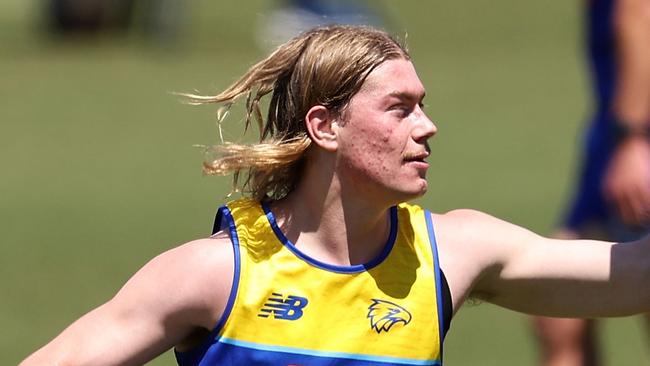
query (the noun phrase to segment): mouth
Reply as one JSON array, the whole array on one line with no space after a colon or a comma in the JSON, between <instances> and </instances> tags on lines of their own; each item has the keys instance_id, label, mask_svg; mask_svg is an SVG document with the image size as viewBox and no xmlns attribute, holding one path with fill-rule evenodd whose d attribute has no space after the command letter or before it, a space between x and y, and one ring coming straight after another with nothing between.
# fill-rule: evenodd
<instances>
[{"instance_id":1,"label":"mouth","mask_svg":"<svg viewBox=\"0 0 650 366\"><path fill-rule=\"evenodd\" d=\"M426 163L425 159L429 157L429 155L430 155L428 151L424 151L426 152L410 153L405 155L403 159L406 162L417 162Z\"/></svg>"}]
</instances>

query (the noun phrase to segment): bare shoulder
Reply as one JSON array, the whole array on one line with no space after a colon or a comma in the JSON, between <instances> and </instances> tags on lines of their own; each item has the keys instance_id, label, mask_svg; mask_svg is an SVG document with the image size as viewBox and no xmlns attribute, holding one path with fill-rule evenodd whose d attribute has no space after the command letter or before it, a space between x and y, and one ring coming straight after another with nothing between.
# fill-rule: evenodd
<instances>
[{"instance_id":1,"label":"bare shoulder","mask_svg":"<svg viewBox=\"0 0 650 366\"><path fill-rule=\"evenodd\" d=\"M183 287L192 290L199 294L201 298L208 299L212 297L217 297L217 303L229 296L234 270L234 256L232 242L227 234L221 232L210 237L191 241L168 251L155 258L154 261L161 261L164 269L176 272L174 277L183 282Z\"/></svg>"},{"instance_id":2,"label":"bare shoulder","mask_svg":"<svg viewBox=\"0 0 650 366\"><path fill-rule=\"evenodd\" d=\"M456 246L485 246L493 249L486 254L494 251L498 252L500 247L508 247L510 242L525 238L529 240L534 234L530 231L521 227L480 211L471 209L456 209L443 214L433 214L433 219L436 224L436 235L444 242L452 244Z\"/></svg>"},{"instance_id":3,"label":"bare shoulder","mask_svg":"<svg viewBox=\"0 0 650 366\"><path fill-rule=\"evenodd\" d=\"M234 267L234 256L231 242L227 235L218 234L212 237L192 241L169 250L155 257L135 274L110 302L131 304L147 302L161 312L160 316L184 314L177 321L186 325L211 329L221 315L229 297L233 279ZM173 296L161 296L172 292ZM187 312L183 309L193 309Z\"/></svg>"},{"instance_id":4,"label":"bare shoulder","mask_svg":"<svg viewBox=\"0 0 650 366\"><path fill-rule=\"evenodd\" d=\"M465 208L461 209L456 209L440 214L433 213L433 218L439 222L443 222L446 224L452 224L458 226L465 225L488 224L498 222L505 222L491 215L478 210Z\"/></svg>"},{"instance_id":5,"label":"bare shoulder","mask_svg":"<svg viewBox=\"0 0 650 366\"><path fill-rule=\"evenodd\" d=\"M233 251L229 236L218 234L216 236L191 241L162 253L153 259L147 266L152 266L185 280L192 279L199 282L203 282L205 276L210 277L231 277L233 268Z\"/></svg>"},{"instance_id":6,"label":"bare shoulder","mask_svg":"<svg viewBox=\"0 0 650 366\"><path fill-rule=\"evenodd\" d=\"M496 218L478 210L470 209L455 209L442 214L436 213L432 213L432 216L437 227L442 226L446 229L468 229L472 230L477 229L477 225L483 225L487 221L496 220Z\"/></svg>"},{"instance_id":7,"label":"bare shoulder","mask_svg":"<svg viewBox=\"0 0 650 366\"><path fill-rule=\"evenodd\" d=\"M471 209L456 209L443 214L432 214L441 265L449 284L455 311L457 310L467 297L479 295L474 291L478 281L487 274L493 271L498 271L499 267L518 247L522 243L528 242L536 236L532 232L483 212Z\"/></svg>"},{"instance_id":8,"label":"bare shoulder","mask_svg":"<svg viewBox=\"0 0 650 366\"><path fill-rule=\"evenodd\" d=\"M225 265L232 267L233 259L233 251L230 239L227 234L220 232L211 237L194 240L181 245L165 252L158 256L153 260L170 261L172 265L178 264L190 274L195 271L200 271L215 272L216 275Z\"/></svg>"},{"instance_id":9,"label":"bare shoulder","mask_svg":"<svg viewBox=\"0 0 650 366\"><path fill-rule=\"evenodd\" d=\"M491 232L497 224L499 220L494 217L480 211L471 209L457 209L441 214L432 214L432 218L435 225L436 236L441 246L447 251L456 251L464 248L469 249L481 246L486 238L486 231Z\"/></svg>"}]
</instances>

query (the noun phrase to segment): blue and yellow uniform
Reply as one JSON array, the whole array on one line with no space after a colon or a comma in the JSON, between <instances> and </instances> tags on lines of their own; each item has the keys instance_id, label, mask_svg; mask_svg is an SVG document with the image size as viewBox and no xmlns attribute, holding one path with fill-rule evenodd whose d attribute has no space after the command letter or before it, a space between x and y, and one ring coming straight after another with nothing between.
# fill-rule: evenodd
<instances>
[{"instance_id":1,"label":"blue and yellow uniform","mask_svg":"<svg viewBox=\"0 0 650 366\"><path fill-rule=\"evenodd\" d=\"M330 265L309 257L292 244L280 230L268 205L245 199L234 201L219 209L214 229L229 230L235 256L235 275L227 309L205 343L193 350L176 354L179 365L352 365L356 366L387 365L442 365L442 344L451 316L449 291L439 266L431 215L419 207L407 204L401 204L389 210L391 227L388 241L379 256L366 264L347 266Z\"/></svg>"}]
</instances>

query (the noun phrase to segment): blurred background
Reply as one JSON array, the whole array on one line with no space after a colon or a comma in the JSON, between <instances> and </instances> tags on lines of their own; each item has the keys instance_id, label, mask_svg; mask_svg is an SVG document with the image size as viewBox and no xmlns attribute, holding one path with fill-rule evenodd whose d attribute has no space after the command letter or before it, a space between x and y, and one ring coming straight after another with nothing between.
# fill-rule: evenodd
<instances>
[{"instance_id":1,"label":"blurred background","mask_svg":"<svg viewBox=\"0 0 650 366\"><path fill-rule=\"evenodd\" d=\"M0 2L0 318L0 365L14 364L60 332L66 325L112 296L134 271L160 252L209 233L215 208L226 199L231 180L201 175L202 150L194 145L210 145L219 142L214 108L184 106L172 92L217 93L264 55L282 33L278 2L263 0L236 2L155 0L136 2L103 1L111 8L96 7L92 0L72 14L64 12L65 1L7 0ZM426 109L440 129L431 144L430 192L419 202L437 212L464 207L476 208L548 236L565 205L577 158L579 133L589 108L588 78L583 60L581 1L544 2L505 0L372 2L372 21L406 40L421 78L427 88ZM526 317L485 304L466 305L454 319L445 346L445 365L534 365L537 351ZM637 318L601 322L605 362L617 365L638 365L645 355L645 337ZM235 109L224 132L227 139L239 140L241 112ZM150 365L174 365L172 352L167 352Z\"/></svg>"}]
</instances>

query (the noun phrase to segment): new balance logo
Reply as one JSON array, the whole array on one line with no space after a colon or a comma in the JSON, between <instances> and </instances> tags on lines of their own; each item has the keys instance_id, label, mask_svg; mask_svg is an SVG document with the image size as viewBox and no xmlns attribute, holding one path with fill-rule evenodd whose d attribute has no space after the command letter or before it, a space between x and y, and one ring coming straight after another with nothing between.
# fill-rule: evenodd
<instances>
[{"instance_id":1,"label":"new balance logo","mask_svg":"<svg viewBox=\"0 0 650 366\"><path fill-rule=\"evenodd\" d=\"M273 292L257 316L264 318L271 316L275 319L292 320L298 320L303 314L303 310L308 303L308 299L298 296L290 295L284 298L282 294Z\"/></svg>"}]
</instances>

